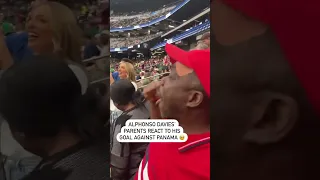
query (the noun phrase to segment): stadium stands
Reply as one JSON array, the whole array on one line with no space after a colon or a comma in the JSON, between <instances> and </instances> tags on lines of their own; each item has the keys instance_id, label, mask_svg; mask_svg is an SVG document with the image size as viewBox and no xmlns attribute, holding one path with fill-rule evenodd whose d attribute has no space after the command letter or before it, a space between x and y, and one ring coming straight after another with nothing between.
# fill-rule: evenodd
<instances>
[{"instance_id":1,"label":"stadium stands","mask_svg":"<svg viewBox=\"0 0 320 180\"><path fill-rule=\"evenodd\" d=\"M124 16L120 18L119 16L115 16L115 17L111 16L110 19L111 27L110 32L127 31L141 28L150 26L170 17L173 14L189 2L191 0L185 0L179 4L174 6L166 7L157 11L150 13L145 13L138 15L132 16L128 16L131 18ZM127 20L130 19L132 20Z\"/></svg>"}]
</instances>

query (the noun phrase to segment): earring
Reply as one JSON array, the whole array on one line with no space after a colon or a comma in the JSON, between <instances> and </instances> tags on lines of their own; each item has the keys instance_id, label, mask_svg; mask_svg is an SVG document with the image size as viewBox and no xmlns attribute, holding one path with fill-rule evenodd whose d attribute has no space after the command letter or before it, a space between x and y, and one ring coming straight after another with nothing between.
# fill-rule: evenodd
<instances>
[{"instance_id":1,"label":"earring","mask_svg":"<svg viewBox=\"0 0 320 180\"><path fill-rule=\"evenodd\" d=\"M61 51L61 48L59 43L54 39L52 39L53 47L53 51L54 53L57 52Z\"/></svg>"}]
</instances>

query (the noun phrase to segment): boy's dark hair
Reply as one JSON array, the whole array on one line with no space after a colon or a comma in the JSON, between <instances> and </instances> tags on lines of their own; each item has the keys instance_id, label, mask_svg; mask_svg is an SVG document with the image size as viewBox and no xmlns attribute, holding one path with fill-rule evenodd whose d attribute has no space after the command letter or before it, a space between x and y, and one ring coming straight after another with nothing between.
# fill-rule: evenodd
<instances>
[{"instance_id":1,"label":"boy's dark hair","mask_svg":"<svg viewBox=\"0 0 320 180\"><path fill-rule=\"evenodd\" d=\"M130 103L131 102L136 104L140 104L141 102L141 98L142 94L136 90L132 82L126 79L122 79L114 83L110 86L110 97L113 101L115 103L119 105L126 105Z\"/></svg>"}]
</instances>

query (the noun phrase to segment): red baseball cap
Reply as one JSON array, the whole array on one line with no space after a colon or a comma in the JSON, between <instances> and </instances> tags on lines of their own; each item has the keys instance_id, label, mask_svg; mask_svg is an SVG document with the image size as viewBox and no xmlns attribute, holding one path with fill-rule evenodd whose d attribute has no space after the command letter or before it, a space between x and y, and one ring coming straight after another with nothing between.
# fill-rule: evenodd
<instances>
[{"instance_id":1,"label":"red baseball cap","mask_svg":"<svg viewBox=\"0 0 320 180\"><path fill-rule=\"evenodd\" d=\"M319 52L320 32L320 25L316 23L320 18L320 1L316 0L307 0L303 1L295 0L278 0L280 1L272 0L222 0L223 3L247 16L264 23L269 26L275 35L288 61L300 82L304 88L308 96L309 100L317 111L320 112L320 83L316 83L319 81L320 54Z\"/></svg>"},{"instance_id":2,"label":"red baseball cap","mask_svg":"<svg viewBox=\"0 0 320 180\"><path fill-rule=\"evenodd\" d=\"M184 76L193 72L195 72L203 87L208 96L210 97L210 50L197 50L185 51L171 44L166 44L165 49L169 57L172 64L176 63L176 70L178 75L180 76Z\"/></svg>"}]
</instances>

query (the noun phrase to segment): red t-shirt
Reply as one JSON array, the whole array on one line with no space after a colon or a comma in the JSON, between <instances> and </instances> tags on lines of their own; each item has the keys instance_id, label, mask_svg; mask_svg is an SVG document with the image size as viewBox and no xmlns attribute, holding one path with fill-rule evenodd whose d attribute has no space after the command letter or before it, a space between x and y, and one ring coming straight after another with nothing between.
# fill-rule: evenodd
<instances>
[{"instance_id":1,"label":"red t-shirt","mask_svg":"<svg viewBox=\"0 0 320 180\"><path fill-rule=\"evenodd\" d=\"M151 143L146 151L146 154L144 158L141 162L139 169L136 174L135 180L210 180L210 133L204 133L206 134L192 135L188 135L188 140L184 143Z\"/></svg>"}]
</instances>

